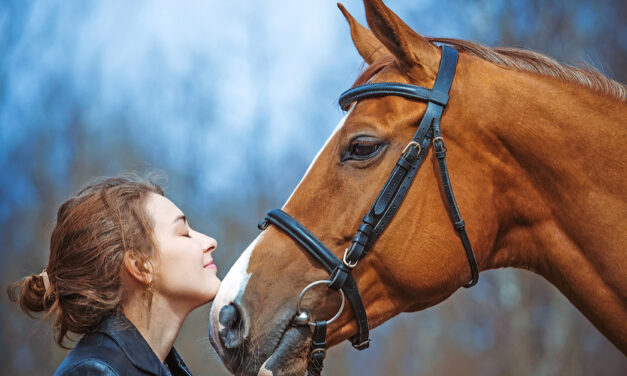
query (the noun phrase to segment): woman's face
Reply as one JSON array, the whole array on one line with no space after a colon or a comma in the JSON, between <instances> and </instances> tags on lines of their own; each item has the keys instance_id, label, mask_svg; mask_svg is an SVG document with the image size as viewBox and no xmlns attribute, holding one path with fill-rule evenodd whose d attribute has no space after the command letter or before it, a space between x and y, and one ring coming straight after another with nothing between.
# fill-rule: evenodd
<instances>
[{"instance_id":1,"label":"woman's face","mask_svg":"<svg viewBox=\"0 0 627 376\"><path fill-rule=\"evenodd\" d=\"M160 195L150 194L146 202L146 209L153 219L155 240L158 246L157 255L152 263L154 268L153 293L162 296L169 302L193 309L214 299L221 282L216 275L217 269L212 259L212 253L217 247L217 240L191 229L182 211L168 199Z\"/></svg>"}]
</instances>

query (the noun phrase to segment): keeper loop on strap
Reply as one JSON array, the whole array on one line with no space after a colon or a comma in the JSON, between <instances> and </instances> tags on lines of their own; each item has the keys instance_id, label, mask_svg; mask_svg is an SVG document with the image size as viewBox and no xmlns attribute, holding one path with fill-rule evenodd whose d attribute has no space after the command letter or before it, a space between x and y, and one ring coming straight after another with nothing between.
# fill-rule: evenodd
<instances>
[{"instance_id":1,"label":"keeper loop on strap","mask_svg":"<svg viewBox=\"0 0 627 376\"><path fill-rule=\"evenodd\" d=\"M353 239L353 242L358 243L364 246L366 246L368 243L369 237L370 236L365 233L358 230L356 234Z\"/></svg>"},{"instance_id":2,"label":"keeper loop on strap","mask_svg":"<svg viewBox=\"0 0 627 376\"><path fill-rule=\"evenodd\" d=\"M316 321L314 327L314 331L312 341L312 345L313 349L324 349L326 346L326 339L327 321L323 320L321 321Z\"/></svg>"},{"instance_id":3,"label":"keeper loop on strap","mask_svg":"<svg viewBox=\"0 0 627 376\"><path fill-rule=\"evenodd\" d=\"M373 227L370 223L366 222L366 220L365 218L360 226L359 226L357 231L364 233L365 235L369 237L371 235L372 231L372 227Z\"/></svg>"},{"instance_id":4,"label":"keeper loop on strap","mask_svg":"<svg viewBox=\"0 0 627 376\"><path fill-rule=\"evenodd\" d=\"M268 227L269 223L268 221L264 219L258 223L258 229L262 231L266 229Z\"/></svg>"},{"instance_id":5,"label":"keeper loop on strap","mask_svg":"<svg viewBox=\"0 0 627 376\"><path fill-rule=\"evenodd\" d=\"M309 358L309 363L307 367L307 374L313 376L320 376L324 364L324 360L326 356L326 335L327 323L324 321L317 321L314 325L314 329Z\"/></svg>"},{"instance_id":6,"label":"keeper loop on strap","mask_svg":"<svg viewBox=\"0 0 627 376\"><path fill-rule=\"evenodd\" d=\"M362 350L369 348L369 346L371 341L372 340L368 339L367 340L358 344L353 343L352 346L356 349L361 351Z\"/></svg>"},{"instance_id":7,"label":"keeper loop on strap","mask_svg":"<svg viewBox=\"0 0 627 376\"><path fill-rule=\"evenodd\" d=\"M343 263L339 263L331 274L328 286L331 289L335 290L339 290L343 287L350 272L349 267Z\"/></svg>"},{"instance_id":8,"label":"keeper loop on strap","mask_svg":"<svg viewBox=\"0 0 627 376\"><path fill-rule=\"evenodd\" d=\"M431 89L428 96L428 101L437 103L438 104L444 107L448 104L449 97L448 93L437 90L436 90Z\"/></svg>"},{"instance_id":9,"label":"keeper loop on strap","mask_svg":"<svg viewBox=\"0 0 627 376\"><path fill-rule=\"evenodd\" d=\"M465 225L464 219L459 221L454 223L454 228L458 231L460 231L464 229Z\"/></svg>"}]
</instances>

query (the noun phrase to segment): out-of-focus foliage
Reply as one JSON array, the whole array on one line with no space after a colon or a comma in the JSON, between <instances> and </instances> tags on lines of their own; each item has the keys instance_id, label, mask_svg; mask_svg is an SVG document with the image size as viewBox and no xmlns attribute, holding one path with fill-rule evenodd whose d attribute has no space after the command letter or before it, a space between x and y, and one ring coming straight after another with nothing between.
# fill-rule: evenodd
<instances>
[{"instance_id":1,"label":"out-of-focus foliage","mask_svg":"<svg viewBox=\"0 0 627 376\"><path fill-rule=\"evenodd\" d=\"M267 209L281 206L342 114L334 101L358 74L361 61L353 48L346 23L332 1L199 1L169 2L4 0L0 5L0 250L0 279L3 287L27 273L37 273L47 264L49 236L59 204L93 177L128 171L159 170L168 176L166 194L185 211L193 226L217 238L220 245L215 257L222 276L256 233L256 222ZM505 270L485 273L477 287L459 292L441 305L419 313L402 314L374 331L372 349L359 353L345 343L330 351L326 375L394 374L411 375L459 374L472 375L626 375L627 361L569 302L544 280L528 272ZM426 35L463 38L488 44L530 48L572 63L582 61L619 80L626 81L627 7L624 1L503 1L424 0L387 2L415 30ZM54 346L49 328L21 314L5 297L0 299L0 362L3 375L50 374L67 353ZM176 345L195 374L227 375L206 339L208 306L189 316ZM344 4L364 23L362 2L351 0Z\"/></svg>"}]
</instances>

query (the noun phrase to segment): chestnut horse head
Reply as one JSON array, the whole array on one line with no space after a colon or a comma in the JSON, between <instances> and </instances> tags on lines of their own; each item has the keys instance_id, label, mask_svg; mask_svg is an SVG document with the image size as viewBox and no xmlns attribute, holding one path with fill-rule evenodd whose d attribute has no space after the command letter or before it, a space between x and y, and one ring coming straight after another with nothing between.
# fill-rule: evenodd
<instances>
[{"instance_id":1,"label":"chestnut horse head","mask_svg":"<svg viewBox=\"0 0 627 376\"><path fill-rule=\"evenodd\" d=\"M364 0L369 30L359 24L340 6L349 23L354 44L369 66L355 84L393 82L432 88L441 69L444 52L432 42L445 43L460 51L447 105L441 117L442 136L446 141L450 178L480 270L510 266L528 269L541 274L567 296L609 340L626 353L627 349L627 282L623 279L627 264L624 248L627 237L626 154L627 141L625 87L595 72L564 66L547 57L522 50L488 48L465 41L421 38L379 0ZM336 314L342 301L340 293L324 286L314 286L299 298L304 288L316 280L329 280L329 271L315 253L305 252L300 242L274 220L243 253L226 276L211 310L210 339L228 369L240 375L305 374L312 346L312 332L307 325L294 325L298 302L314 320L327 320ZM396 94L356 99L282 209L312 233L339 261L353 242L354 235L402 155L424 117L429 101L412 100ZM360 293L370 329L400 313L421 310L444 300L472 279L472 260L451 222L447 182L442 182L441 150L435 146L423 148L424 160L391 221L350 274ZM326 347L360 334L359 314L348 302L342 314L327 327Z\"/></svg>"}]
</instances>

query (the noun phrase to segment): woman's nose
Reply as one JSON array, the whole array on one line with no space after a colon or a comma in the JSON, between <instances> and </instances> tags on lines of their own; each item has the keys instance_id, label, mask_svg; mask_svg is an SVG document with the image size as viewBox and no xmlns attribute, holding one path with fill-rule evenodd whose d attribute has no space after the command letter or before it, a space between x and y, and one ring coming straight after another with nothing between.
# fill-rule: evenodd
<instances>
[{"instance_id":1,"label":"woman's nose","mask_svg":"<svg viewBox=\"0 0 627 376\"><path fill-rule=\"evenodd\" d=\"M192 237L199 242L199 243L203 250L203 253L212 252L216 249L218 245L216 240L213 238L202 233L192 230L191 231L193 232Z\"/></svg>"},{"instance_id":2,"label":"woman's nose","mask_svg":"<svg viewBox=\"0 0 627 376\"><path fill-rule=\"evenodd\" d=\"M205 242L203 249L204 249L204 252L213 252L217 247L217 241L211 237L205 236L206 239Z\"/></svg>"}]
</instances>

